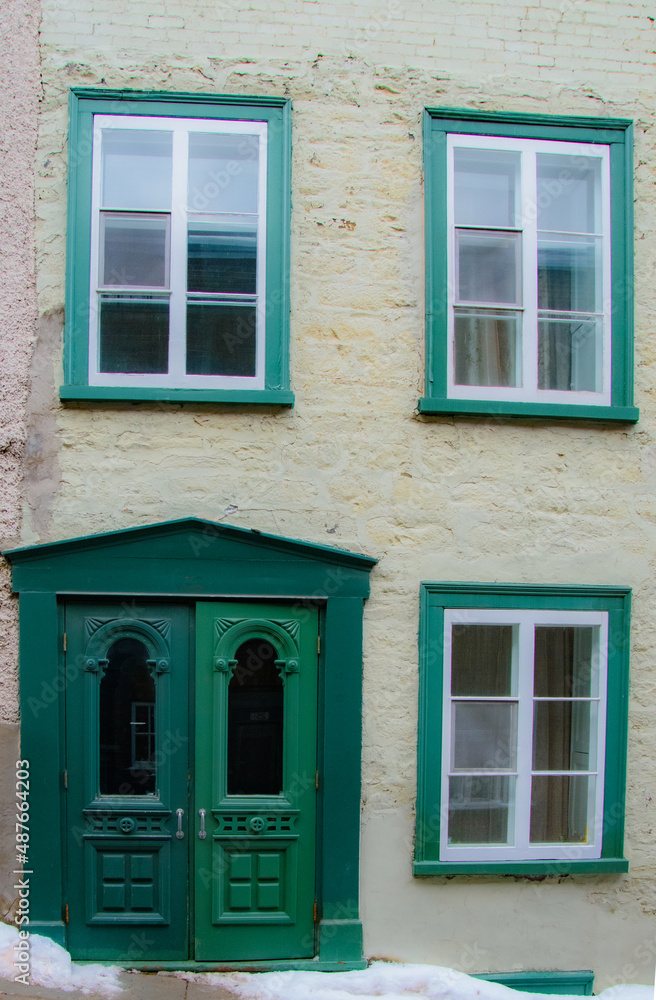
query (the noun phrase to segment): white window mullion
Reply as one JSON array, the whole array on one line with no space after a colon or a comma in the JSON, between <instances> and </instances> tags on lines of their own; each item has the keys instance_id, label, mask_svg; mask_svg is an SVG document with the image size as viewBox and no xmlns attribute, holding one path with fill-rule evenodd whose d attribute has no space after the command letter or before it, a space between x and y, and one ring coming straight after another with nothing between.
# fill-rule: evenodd
<instances>
[{"instance_id":1,"label":"white window mullion","mask_svg":"<svg viewBox=\"0 0 656 1000\"><path fill-rule=\"evenodd\" d=\"M519 623L518 657L519 661L518 682L518 741L517 766L515 848L520 851L526 850L529 844L530 824L531 782L533 739L534 640L534 626L529 616Z\"/></svg>"},{"instance_id":2,"label":"white window mullion","mask_svg":"<svg viewBox=\"0 0 656 1000\"><path fill-rule=\"evenodd\" d=\"M443 857L448 848L449 780L451 761L452 725L451 727L452 709L451 687L452 683L452 629L454 612L446 610L444 616L444 641L443 692L442 761L440 839L440 852Z\"/></svg>"},{"instance_id":3,"label":"white window mullion","mask_svg":"<svg viewBox=\"0 0 656 1000\"><path fill-rule=\"evenodd\" d=\"M91 381L97 373L99 362L99 295L97 290L99 283L100 227L102 143L102 130L98 124L94 122L92 172L91 250L90 285L90 309L89 313L90 323L89 352L89 377Z\"/></svg>"},{"instance_id":4,"label":"white window mullion","mask_svg":"<svg viewBox=\"0 0 656 1000\"><path fill-rule=\"evenodd\" d=\"M256 288L257 292L256 315L256 377L261 378L264 372L265 337L266 301L266 265L267 219L267 155L268 133L266 125L259 137L258 205L257 257L256 270Z\"/></svg>"},{"instance_id":5,"label":"white window mullion","mask_svg":"<svg viewBox=\"0 0 656 1000\"><path fill-rule=\"evenodd\" d=\"M598 679L596 767L597 776L594 785L594 789L590 789L590 799L589 803L590 815L589 822L594 824L594 844L600 848L602 843L603 825L606 739L607 717L608 659L608 632L609 628L608 615L603 614L598 633L596 652Z\"/></svg>"},{"instance_id":6,"label":"white window mullion","mask_svg":"<svg viewBox=\"0 0 656 1000\"><path fill-rule=\"evenodd\" d=\"M454 212L455 205L454 186L454 145L457 137L449 135L447 139L447 239L448 245L447 262L448 266L447 283L447 380L448 386L447 391L449 396L454 395L455 383L454 317L454 304L456 297L456 258Z\"/></svg>"},{"instance_id":7,"label":"white window mullion","mask_svg":"<svg viewBox=\"0 0 656 1000\"><path fill-rule=\"evenodd\" d=\"M604 394L610 401L612 368L611 356L612 289L611 254L610 250L611 232L610 166L610 156L606 150L601 160L600 180L601 190L597 194L601 208L602 256L602 288L603 322L602 379L602 390Z\"/></svg>"},{"instance_id":8,"label":"white window mullion","mask_svg":"<svg viewBox=\"0 0 656 1000\"><path fill-rule=\"evenodd\" d=\"M537 307L538 303L537 272L537 169L536 152L534 148L526 147L522 151L521 185L522 189L523 259L523 333L522 337L523 381L524 390L532 394L537 391L538 349Z\"/></svg>"},{"instance_id":9,"label":"white window mullion","mask_svg":"<svg viewBox=\"0 0 656 1000\"><path fill-rule=\"evenodd\" d=\"M186 374L186 302L187 280L187 189L188 167L188 130L176 127L173 132L171 237L170 279L171 283L169 341L169 375L178 379Z\"/></svg>"}]
</instances>

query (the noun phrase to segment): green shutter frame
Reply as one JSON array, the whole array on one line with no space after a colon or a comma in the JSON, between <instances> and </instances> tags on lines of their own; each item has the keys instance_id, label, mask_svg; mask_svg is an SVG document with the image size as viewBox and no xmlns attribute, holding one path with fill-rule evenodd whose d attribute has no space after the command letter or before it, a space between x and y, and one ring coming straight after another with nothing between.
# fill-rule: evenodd
<instances>
[{"instance_id":1,"label":"green shutter frame","mask_svg":"<svg viewBox=\"0 0 656 1000\"><path fill-rule=\"evenodd\" d=\"M629 658L631 590L625 587L557 586L511 584L445 583L423 582L421 586L419 641L419 711L417 809L415 851L413 871L416 876L465 874L488 875L553 875L595 873L620 873L628 871L629 864L623 855L624 815L628 725ZM445 608L489 608L608 611L609 622L607 714L602 854L600 859L539 861L478 862L442 862L439 858L440 826L443 680L443 636Z\"/></svg>"},{"instance_id":2,"label":"green shutter frame","mask_svg":"<svg viewBox=\"0 0 656 1000\"><path fill-rule=\"evenodd\" d=\"M230 403L293 406L294 396L289 385L289 277L291 198L291 101L283 98L102 90L74 88L70 94L66 297L64 357L64 384L60 388L61 400L115 400ZM268 122L266 318L265 387L261 390L250 390L89 386L88 381L89 333L89 285L91 242L91 202L93 114L131 115L260 121Z\"/></svg>"},{"instance_id":3,"label":"green shutter frame","mask_svg":"<svg viewBox=\"0 0 656 1000\"><path fill-rule=\"evenodd\" d=\"M633 404L633 126L631 120L480 112L463 109L427 108L423 120L425 206L426 306L426 369L425 396L418 401L418 412L425 414L468 414L636 422L640 412ZM446 136L453 133L604 144L610 147L611 183L612 361L610 406L460 399L447 398L447 338L448 334L447 255L447 158Z\"/></svg>"}]
</instances>

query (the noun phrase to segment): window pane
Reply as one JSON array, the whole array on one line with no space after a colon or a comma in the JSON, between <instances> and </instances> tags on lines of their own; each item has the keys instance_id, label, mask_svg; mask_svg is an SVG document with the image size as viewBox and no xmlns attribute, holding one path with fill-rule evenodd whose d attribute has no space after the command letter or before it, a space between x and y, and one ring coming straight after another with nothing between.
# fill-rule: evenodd
<instances>
[{"instance_id":1,"label":"window pane","mask_svg":"<svg viewBox=\"0 0 656 1000\"><path fill-rule=\"evenodd\" d=\"M509 817L511 802L511 791L514 792L514 779L507 776L477 776L455 776L449 779L448 843L453 844L505 844L509 842Z\"/></svg>"},{"instance_id":2,"label":"window pane","mask_svg":"<svg viewBox=\"0 0 656 1000\"><path fill-rule=\"evenodd\" d=\"M164 299L126 296L113 298L100 297L100 336L99 371L105 373L161 374L168 372L169 302Z\"/></svg>"},{"instance_id":3,"label":"window pane","mask_svg":"<svg viewBox=\"0 0 656 1000\"><path fill-rule=\"evenodd\" d=\"M598 626L535 626L534 696L559 698L576 697L594 697L598 692L598 675L597 650Z\"/></svg>"},{"instance_id":4,"label":"window pane","mask_svg":"<svg viewBox=\"0 0 656 1000\"><path fill-rule=\"evenodd\" d=\"M283 683L274 662L278 657L276 649L269 643L260 639L252 639L243 644L236 653L237 662L228 688L228 794L278 795L282 792L283 770Z\"/></svg>"},{"instance_id":5,"label":"window pane","mask_svg":"<svg viewBox=\"0 0 656 1000\"><path fill-rule=\"evenodd\" d=\"M495 233L456 231L457 272L457 296L459 301L504 304L520 304L521 292L520 270L521 256L521 234L501 235Z\"/></svg>"},{"instance_id":6,"label":"window pane","mask_svg":"<svg viewBox=\"0 0 656 1000\"><path fill-rule=\"evenodd\" d=\"M540 237L538 243L538 305L541 310L557 311L602 312L601 293L601 245L599 240L585 238L566 240Z\"/></svg>"},{"instance_id":7,"label":"window pane","mask_svg":"<svg viewBox=\"0 0 656 1000\"><path fill-rule=\"evenodd\" d=\"M188 291L240 294L254 294L256 290L256 270L257 228L255 223L246 221L230 223L195 223L189 228L188 241Z\"/></svg>"},{"instance_id":8,"label":"window pane","mask_svg":"<svg viewBox=\"0 0 656 1000\"><path fill-rule=\"evenodd\" d=\"M559 318L540 318L538 324L538 388L548 390L600 392L601 388L602 334L602 320L598 318L563 317Z\"/></svg>"},{"instance_id":9,"label":"window pane","mask_svg":"<svg viewBox=\"0 0 656 1000\"><path fill-rule=\"evenodd\" d=\"M600 232L601 226L598 195L601 164L600 158L587 156L537 153L537 182L538 226L539 230L586 233Z\"/></svg>"},{"instance_id":10,"label":"window pane","mask_svg":"<svg viewBox=\"0 0 656 1000\"><path fill-rule=\"evenodd\" d=\"M452 653L451 686L452 695L502 696L511 694L512 674L513 626L507 625L465 624L454 624L452 628Z\"/></svg>"},{"instance_id":11,"label":"window pane","mask_svg":"<svg viewBox=\"0 0 656 1000\"><path fill-rule=\"evenodd\" d=\"M208 212L258 213L259 136L238 135L190 133L189 140L188 204L191 211Z\"/></svg>"},{"instance_id":12,"label":"window pane","mask_svg":"<svg viewBox=\"0 0 656 1000\"><path fill-rule=\"evenodd\" d=\"M487 769L514 769L516 765L516 741L517 707L516 703L473 702L455 702L453 706L453 725L454 729L452 770Z\"/></svg>"},{"instance_id":13,"label":"window pane","mask_svg":"<svg viewBox=\"0 0 656 1000\"><path fill-rule=\"evenodd\" d=\"M165 211L171 208L172 133L151 130L107 129L102 132L102 181L101 208L108 208Z\"/></svg>"},{"instance_id":14,"label":"window pane","mask_svg":"<svg viewBox=\"0 0 656 1000\"><path fill-rule=\"evenodd\" d=\"M100 683L99 704L99 787L101 795L139 795L152 794L156 791L154 718L156 693L154 682L146 663L149 654L143 643L133 639L120 639L109 648L107 668ZM140 734L143 729L145 738Z\"/></svg>"},{"instance_id":15,"label":"window pane","mask_svg":"<svg viewBox=\"0 0 656 1000\"><path fill-rule=\"evenodd\" d=\"M574 702L547 701L534 703L533 756L533 770L560 770L565 771L594 770L597 764L591 751L591 726L594 706L589 702ZM596 711L594 717L596 722Z\"/></svg>"},{"instance_id":16,"label":"window pane","mask_svg":"<svg viewBox=\"0 0 656 1000\"><path fill-rule=\"evenodd\" d=\"M135 766L148 768L154 760L155 748L155 722L154 703L140 702L132 702L132 743L133 751L132 756Z\"/></svg>"},{"instance_id":17,"label":"window pane","mask_svg":"<svg viewBox=\"0 0 656 1000\"><path fill-rule=\"evenodd\" d=\"M100 281L102 285L164 287L168 286L168 260L169 216L147 216L101 213L101 248Z\"/></svg>"},{"instance_id":18,"label":"window pane","mask_svg":"<svg viewBox=\"0 0 656 1000\"><path fill-rule=\"evenodd\" d=\"M458 148L454 150L455 225L477 225L498 228L516 226L516 203L519 187L520 153L477 149Z\"/></svg>"},{"instance_id":19,"label":"window pane","mask_svg":"<svg viewBox=\"0 0 656 1000\"><path fill-rule=\"evenodd\" d=\"M521 357L519 340L521 328L521 314L513 312L496 312L488 310L455 309L454 325L455 383L459 385L515 387L521 385Z\"/></svg>"},{"instance_id":20,"label":"window pane","mask_svg":"<svg viewBox=\"0 0 656 1000\"><path fill-rule=\"evenodd\" d=\"M530 843L585 843L587 839L588 795L593 789L594 778L586 776L533 776L532 783L531 814L530 821Z\"/></svg>"},{"instance_id":21,"label":"window pane","mask_svg":"<svg viewBox=\"0 0 656 1000\"><path fill-rule=\"evenodd\" d=\"M187 374L253 377L256 372L256 310L253 306L228 305L212 302L190 302L187 306Z\"/></svg>"}]
</instances>

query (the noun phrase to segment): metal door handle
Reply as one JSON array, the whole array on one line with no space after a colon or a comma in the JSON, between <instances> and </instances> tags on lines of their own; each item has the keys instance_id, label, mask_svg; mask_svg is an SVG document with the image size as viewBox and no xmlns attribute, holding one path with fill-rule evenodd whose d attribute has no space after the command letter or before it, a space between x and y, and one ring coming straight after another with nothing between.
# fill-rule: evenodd
<instances>
[{"instance_id":1,"label":"metal door handle","mask_svg":"<svg viewBox=\"0 0 656 1000\"><path fill-rule=\"evenodd\" d=\"M181 808L177 808L176 812L178 824L176 835L176 839L184 839L184 833L182 829L182 819L185 811Z\"/></svg>"},{"instance_id":2,"label":"metal door handle","mask_svg":"<svg viewBox=\"0 0 656 1000\"><path fill-rule=\"evenodd\" d=\"M200 828L198 835L199 839L206 839L205 822L206 810L202 809L199 809L199 814L201 823Z\"/></svg>"}]
</instances>

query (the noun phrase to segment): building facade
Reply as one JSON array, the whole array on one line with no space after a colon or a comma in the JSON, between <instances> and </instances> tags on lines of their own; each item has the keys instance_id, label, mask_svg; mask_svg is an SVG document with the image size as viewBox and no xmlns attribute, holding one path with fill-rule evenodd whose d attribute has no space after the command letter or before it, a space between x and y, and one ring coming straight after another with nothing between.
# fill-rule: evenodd
<instances>
[{"instance_id":1,"label":"building facade","mask_svg":"<svg viewBox=\"0 0 656 1000\"><path fill-rule=\"evenodd\" d=\"M14 760L29 760L33 926L68 946L74 957L131 962L313 962L313 968L347 968L373 957L440 964L473 973L594 971L596 989L620 980L651 983L656 956L653 601L655 436L652 280L654 261L653 20L645 3L541 2L533 6L391 0L384 6L313 2L142 2L137 8L120 0L19 0L8 8L23 30L14 104L7 104L17 215L2 222L13 246L0 321L7 355L2 696L7 780L14 789ZM13 875L2 886L7 910L13 902ZM13 828L6 829L4 853L13 858Z\"/></svg>"}]
</instances>

